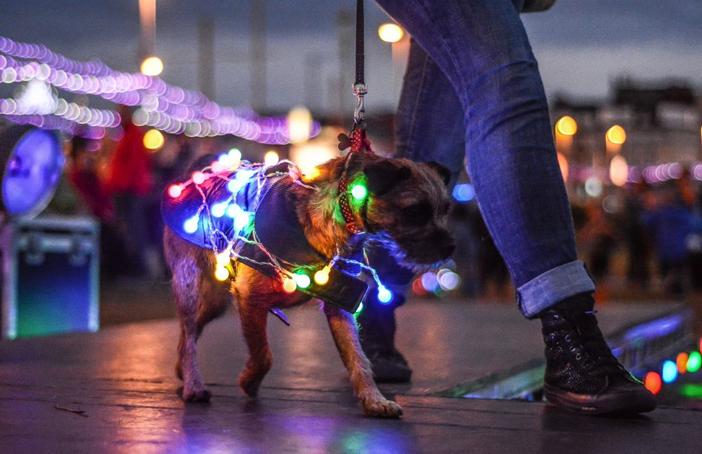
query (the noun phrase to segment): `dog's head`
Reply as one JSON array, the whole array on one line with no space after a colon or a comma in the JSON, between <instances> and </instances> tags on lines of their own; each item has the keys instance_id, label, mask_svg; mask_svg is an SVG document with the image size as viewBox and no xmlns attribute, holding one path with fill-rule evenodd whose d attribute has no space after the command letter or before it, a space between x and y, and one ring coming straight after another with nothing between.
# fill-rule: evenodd
<instances>
[{"instance_id":1,"label":"dog's head","mask_svg":"<svg viewBox=\"0 0 702 454\"><path fill-rule=\"evenodd\" d=\"M454 241L448 230L447 225L450 203L447 187L450 174L447 169L437 163L418 163L405 159L379 159L363 163L363 173L369 193L368 204L366 208L366 224L373 238L384 243L400 263L413 269L419 270L446 260L451 256L455 248Z\"/></svg>"}]
</instances>

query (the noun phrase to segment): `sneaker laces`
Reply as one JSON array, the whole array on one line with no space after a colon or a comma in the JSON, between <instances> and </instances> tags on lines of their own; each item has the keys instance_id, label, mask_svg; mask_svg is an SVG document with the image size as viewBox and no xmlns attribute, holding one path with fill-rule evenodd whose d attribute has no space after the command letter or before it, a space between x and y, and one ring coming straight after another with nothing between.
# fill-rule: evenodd
<instances>
[{"instance_id":1,"label":"sneaker laces","mask_svg":"<svg viewBox=\"0 0 702 454\"><path fill-rule=\"evenodd\" d=\"M599 376L603 375L620 374L626 370L623 367L612 353L599 327L595 316L596 310L589 310L574 316L570 321L581 339L584 351L586 355L582 362L583 366L590 374Z\"/></svg>"}]
</instances>

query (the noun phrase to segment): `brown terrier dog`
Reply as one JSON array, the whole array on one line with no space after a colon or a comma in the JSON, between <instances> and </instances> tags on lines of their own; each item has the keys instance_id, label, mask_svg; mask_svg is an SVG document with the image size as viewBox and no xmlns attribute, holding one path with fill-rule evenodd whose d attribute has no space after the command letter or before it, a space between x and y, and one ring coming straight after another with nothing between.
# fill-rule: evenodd
<instances>
[{"instance_id":1,"label":"brown terrier dog","mask_svg":"<svg viewBox=\"0 0 702 454\"><path fill-rule=\"evenodd\" d=\"M347 171L349 179L364 172L369 192L367 209L354 215L356 224L374 232L366 235L351 235L339 219L338 192L339 179L344 175L345 158L337 158L319 167L318 176L309 182L318 187L318 192L293 185L291 199L307 240L317 251L328 258L351 251L356 237L365 237L385 244L402 265L419 270L447 259L454 251L454 243L446 227L449 201L446 185L448 178L446 169L436 164L420 164L404 159L386 159L366 154L360 155L349 161ZM237 383L249 397L255 397L264 377L271 367L272 359L266 333L267 314L271 308L286 308L306 302L310 297L300 292L286 293L280 281L269 277L239 262L234 262L234 277L227 282L217 281L211 273L216 259L211 251L190 243L166 227L164 239L166 260L173 275L173 285L181 327L176 372L183 381L182 397L183 401L208 401L211 395L205 387L196 363L196 341L207 323L223 313L234 297L238 306L242 329L250 355ZM354 392L368 416L398 418L403 412L399 405L383 397L375 384L370 364L359 343L358 330L353 315L327 303L323 308L342 360L349 373Z\"/></svg>"}]
</instances>

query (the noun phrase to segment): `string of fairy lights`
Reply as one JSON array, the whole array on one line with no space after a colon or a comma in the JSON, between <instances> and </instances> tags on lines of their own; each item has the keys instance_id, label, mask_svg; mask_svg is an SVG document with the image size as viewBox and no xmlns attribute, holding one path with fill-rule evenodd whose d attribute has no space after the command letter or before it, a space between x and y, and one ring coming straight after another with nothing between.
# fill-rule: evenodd
<instances>
[{"instance_id":1,"label":"string of fairy lights","mask_svg":"<svg viewBox=\"0 0 702 454\"><path fill-rule=\"evenodd\" d=\"M171 134L184 134L190 137L206 137L230 135L265 144L288 144L290 140L286 117L258 117L250 108L234 108L220 105L199 92L171 85L154 76L117 71L98 60L84 62L71 59L52 51L42 44L21 43L0 35L0 84L26 83L33 96L24 96L41 101L39 103L13 98L0 99L0 114L14 122L58 129L74 134L79 128L84 135L96 137L103 135L105 128L115 128L121 123L119 114L108 109L89 108L58 97L53 91L61 91L78 95L94 95L112 103L137 107L132 120L139 126L152 127ZM320 130L319 123L313 122L309 136L316 136Z\"/></svg>"},{"instance_id":2,"label":"string of fairy lights","mask_svg":"<svg viewBox=\"0 0 702 454\"><path fill-rule=\"evenodd\" d=\"M664 385L668 385L677 381L679 377L685 374L693 374L699 372L702 367L702 337L697 346L698 348L691 351L687 350L679 352L673 359L667 359L662 362L659 369L646 372L643 377L644 385L653 395L660 393Z\"/></svg>"},{"instance_id":3,"label":"string of fairy lights","mask_svg":"<svg viewBox=\"0 0 702 454\"><path fill-rule=\"evenodd\" d=\"M182 198L188 188L197 190L201 199L199 206L190 216L184 216L182 231L189 235L204 235L215 256L214 277L221 282L234 277L233 263L241 259L273 268L281 281L283 290L288 293L308 289L313 282L322 287L330 282L330 270L339 264L356 267L367 273L375 283L378 301L383 304L390 304L394 295L381 281L378 274L365 257L363 262L337 254L321 267L310 269L310 265L287 262L269 252L257 237L254 220L266 186L273 179L289 176L295 184L316 192L319 188L304 182L294 164L289 161L280 161L290 167L284 171L278 171L280 162L274 167L242 160L239 149L232 149L220 155L211 165L201 170L193 172L187 180L170 185L167 190L168 196L174 199ZM349 185L348 190L351 197L356 203L363 203L370 196L363 180L358 180ZM254 245L260 252L265 261L259 261L241 252L244 245ZM211 190L215 186L227 186L222 196L220 191ZM251 187L255 188L253 197L243 196ZM232 228L225 232L219 225L225 225ZM360 313L363 309L362 304L355 313ZM240 204L239 200L249 200ZM221 218L228 222L222 223Z\"/></svg>"}]
</instances>

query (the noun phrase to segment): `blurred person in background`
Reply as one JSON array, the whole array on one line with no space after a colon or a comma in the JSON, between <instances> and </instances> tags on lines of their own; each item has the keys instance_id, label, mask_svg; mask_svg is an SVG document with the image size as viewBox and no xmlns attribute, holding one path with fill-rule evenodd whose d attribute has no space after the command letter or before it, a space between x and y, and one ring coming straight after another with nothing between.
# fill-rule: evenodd
<instances>
[{"instance_id":1,"label":"blurred person in background","mask_svg":"<svg viewBox=\"0 0 702 454\"><path fill-rule=\"evenodd\" d=\"M72 138L71 143L69 166L67 170L68 178L90 213L102 223L113 223L115 214L112 200L105 184L99 176L97 150L100 144L77 135Z\"/></svg>"},{"instance_id":2,"label":"blurred person in background","mask_svg":"<svg viewBox=\"0 0 702 454\"><path fill-rule=\"evenodd\" d=\"M585 206L587 221L579 233L584 249L588 251L587 256L588 271L599 285L598 285L596 297L598 301L607 301L609 297L608 285L606 279L609 273L610 267L610 263L614 248L616 244L612 226L607 216L602 207L602 199L590 199Z\"/></svg>"},{"instance_id":3,"label":"blurred person in background","mask_svg":"<svg viewBox=\"0 0 702 454\"><path fill-rule=\"evenodd\" d=\"M660 274L663 280L664 291L668 294L677 297L683 297L685 290L685 282L688 257L687 239L693 233L694 221L692 210L684 199L676 182L665 184L659 191L657 205L645 214L643 219L652 236Z\"/></svg>"},{"instance_id":4,"label":"blurred person in background","mask_svg":"<svg viewBox=\"0 0 702 454\"><path fill-rule=\"evenodd\" d=\"M124 252L124 244L116 226L113 201L100 171L100 142L88 139L76 135L72 138L67 171L67 177L85 208L87 212L96 218L100 225L100 249L101 267L104 272L103 276L108 278L123 272L126 264L126 258Z\"/></svg>"},{"instance_id":5,"label":"blurred person in background","mask_svg":"<svg viewBox=\"0 0 702 454\"><path fill-rule=\"evenodd\" d=\"M624 217L623 232L628 252L627 280L629 284L644 289L648 287L650 279L649 265L651 256L650 241L643 220L643 215L645 211L646 198L650 191L648 184L643 181L628 186L624 206Z\"/></svg>"},{"instance_id":6,"label":"blurred person in background","mask_svg":"<svg viewBox=\"0 0 702 454\"><path fill-rule=\"evenodd\" d=\"M129 266L129 274L133 276L143 276L147 270L145 258L145 252L148 242L148 232L147 217L145 207L145 198L152 188L152 176L151 157L143 142L144 131L140 128L133 124L131 112L127 106L121 106L120 112L123 134L115 149L110 162L108 186L113 194L118 225L126 246Z\"/></svg>"}]
</instances>

